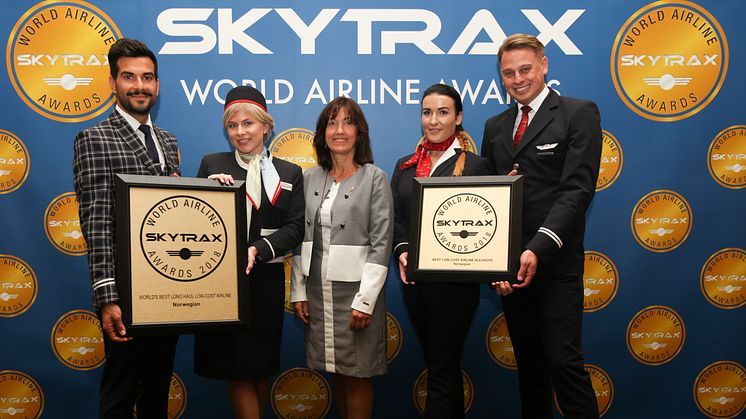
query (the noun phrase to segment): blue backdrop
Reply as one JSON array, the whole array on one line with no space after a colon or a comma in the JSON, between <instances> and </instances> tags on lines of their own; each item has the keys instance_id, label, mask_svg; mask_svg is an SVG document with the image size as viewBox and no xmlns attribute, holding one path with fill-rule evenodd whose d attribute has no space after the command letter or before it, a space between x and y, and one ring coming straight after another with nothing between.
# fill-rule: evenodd
<instances>
[{"instance_id":1,"label":"blue backdrop","mask_svg":"<svg viewBox=\"0 0 746 419\"><path fill-rule=\"evenodd\" d=\"M614 387L598 394L610 401L605 418L701 417L710 405L710 417L733 417L743 411L746 394L746 319L743 309L746 287L743 173L746 168L744 16L746 4L739 0L685 2L501 1L424 2L420 1L211 1L6 2L0 17L7 71L0 72L3 109L0 115L0 178L2 222L0 296L0 418L24 408L31 413L36 405L8 389L4 376L30 377L43 395L43 417L94 417L101 369L72 369L55 353L56 323L72 310L91 310L86 258L58 250L53 238L76 240L74 230L53 223L56 197L72 191L72 142L76 133L104 118L111 109L104 95L66 113L40 102L40 90L63 98L107 80L107 65L95 67L94 52L79 24L59 27L52 8L89 11L89 16L68 17L96 32L106 20L119 29L99 38L125 36L143 40L158 54L161 96L152 113L155 123L175 133L180 143L182 176L195 176L202 155L230 149L221 125L222 99L233 85L254 83L265 92L278 134L290 128L312 129L324 104L342 92L359 101L369 121L376 164L391 174L397 158L412 151L420 138L419 99L425 88L442 80L457 87L464 99L464 127L480 147L484 120L511 105L497 73L496 50L505 35L519 32L540 35L549 58L548 83L563 95L593 99L601 110L602 126L622 150L619 176L597 193L588 215L586 249L606 256L615 265L613 293L602 308L585 313L583 341L586 362L602 370ZM489 325L502 310L499 299L486 286L464 351L463 370L471 378L469 417L519 417L516 371L496 363L489 352ZM388 311L400 322L401 352L391 361L389 374L376 379L375 417L417 417L415 383L425 364L400 298L401 283L391 270L386 287ZM187 396L183 417L230 417L223 383L197 377L192 371L192 336L181 336L175 367ZM289 313L284 321L282 371L305 365L302 327ZM657 95L676 94L693 91L698 100L682 95L687 106L676 111L634 107ZM685 215L641 199L654 191L673 191L688 209ZM685 65L672 61L651 80L642 80L656 55L682 55ZM676 246L648 247L635 234L655 239L682 235ZM720 360L732 364L734 373L713 371L714 383L697 376ZM35 274L35 281L13 279L12 261L20 261ZM645 338L648 352L666 353L654 362L642 362L634 353ZM671 221L637 222L637 218L684 218L685 229ZM624 66L624 54L648 54L633 66ZM35 300L13 289L33 281ZM682 326L666 329L666 311L675 313ZM726 248L729 262L718 265L707 261ZM702 22L683 19L686 11L700 12ZM85 67L69 56L66 70L63 55L81 54ZM597 291L592 277L585 293L590 299ZM715 64L697 66L692 56L703 63L707 54ZM657 306L647 324L644 309ZM23 46L23 36L42 45ZM674 24L674 9L681 10L680 24ZM722 150L710 146L721 137ZM26 298L25 309L12 305ZM716 180L724 170L730 180ZM729 299L711 301L716 293ZM637 44L624 45L627 35ZM54 75L43 73L56 64ZM332 406L328 417L338 417Z\"/></svg>"}]
</instances>

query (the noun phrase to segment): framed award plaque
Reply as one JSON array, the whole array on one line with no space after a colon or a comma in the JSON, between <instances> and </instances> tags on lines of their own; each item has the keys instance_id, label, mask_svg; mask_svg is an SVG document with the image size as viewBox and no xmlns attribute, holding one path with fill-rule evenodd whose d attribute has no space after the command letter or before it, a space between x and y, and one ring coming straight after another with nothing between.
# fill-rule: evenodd
<instances>
[{"instance_id":1,"label":"framed award plaque","mask_svg":"<svg viewBox=\"0 0 746 419\"><path fill-rule=\"evenodd\" d=\"M247 262L246 239L246 206L242 180L228 187L213 180L162 176L116 175L116 280L124 322L129 334L193 333L199 331L222 329L243 323L247 307L242 306L242 292L238 281L242 279Z\"/></svg>"},{"instance_id":2,"label":"framed award plaque","mask_svg":"<svg viewBox=\"0 0 746 419\"><path fill-rule=\"evenodd\" d=\"M523 176L466 176L462 177L443 177L415 178L412 194L412 207L407 277L413 281L484 282L506 281L515 282L518 271L521 245Z\"/></svg>"}]
</instances>

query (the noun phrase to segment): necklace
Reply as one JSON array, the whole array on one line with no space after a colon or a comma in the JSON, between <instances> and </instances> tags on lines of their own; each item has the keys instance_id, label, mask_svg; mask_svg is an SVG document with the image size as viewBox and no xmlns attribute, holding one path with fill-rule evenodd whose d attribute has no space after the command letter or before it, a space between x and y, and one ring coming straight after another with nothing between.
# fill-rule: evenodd
<instances>
[{"instance_id":1,"label":"necklace","mask_svg":"<svg viewBox=\"0 0 746 419\"><path fill-rule=\"evenodd\" d=\"M331 170L328 175L335 181L333 182L339 183L348 178L352 176L356 173L358 169L358 165L354 165L352 169L348 172L344 170L340 170L338 175L334 175Z\"/></svg>"}]
</instances>

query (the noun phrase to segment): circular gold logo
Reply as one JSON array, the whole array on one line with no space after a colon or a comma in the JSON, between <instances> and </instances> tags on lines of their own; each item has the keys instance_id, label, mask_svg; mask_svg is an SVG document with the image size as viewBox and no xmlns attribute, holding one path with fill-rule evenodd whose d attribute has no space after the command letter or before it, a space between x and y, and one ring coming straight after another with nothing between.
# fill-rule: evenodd
<instances>
[{"instance_id":1,"label":"circular gold logo","mask_svg":"<svg viewBox=\"0 0 746 419\"><path fill-rule=\"evenodd\" d=\"M462 131L462 135L466 137L467 143L467 148L462 151L467 151L471 152L475 154L479 154L479 151L473 139L468 132L464 131ZM418 142L418 145L424 141L426 137L423 135Z\"/></svg>"},{"instance_id":2,"label":"circular gold logo","mask_svg":"<svg viewBox=\"0 0 746 419\"><path fill-rule=\"evenodd\" d=\"M459 193L448 198L439 205L433 217L433 233L442 247L451 252L466 254L475 252L486 246L495 235L497 223L497 215L491 204L481 196L471 193Z\"/></svg>"},{"instance_id":3,"label":"circular gold logo","mask_svg":"<svg viewBox=\"0 0 746 419\"><path fill-rule=\"evenodd\" d=\"M187 391L183 381L176 373L173 373L169 390L168 413L168 418L175 419L181 417L186 408L187 400Z\"/></svg>"},{"instance_id":4,"label":"circular gold logo","mask_svg":"<svg viewBox=\"0 0 746 419\"><path fill-rule=\"evenodd\" d=\"M685 340L685 329L682 319L673 309L662 306L650 306L638 312L629 323L627 330L627 343L629 351L637 361L649 365L660 365L668 362L678 355L682 348Z\"/></svg>"},{"instance_id":5,"label":"circular gold logo","mask_svg":"<svg viewBox=\"0 0 746 419\"><path fill-rule=\"evenodd\" d=\"M51 345L57 359L67 367L77 370L91 370L99 367L104 363L105 357L103 335L99 320L94 313L86 310L73 310L61 316L54 325L51 336Z\"/></svg>"},{"instance_id":6,"label":"circular gold logo","mask_svg":"<svg viewBox=\"0 0 746 419\"><path fill-rule=\"evenodd\" d=\"M600 417L604 416L610 408L614 397L614 388L613 383L610 378L609 374L599 367L591 364L585 364L584 369L589 375L595 395L597 401L599 416ZM564 413L560 407L555 393L554 397L555 405L560 414L564 417Z\"/></svg>"},{"instance_id":7,"label":"circular gold logo","mask_svg":"<svg viewBox=\"0 0 746 419\"><path fill-rule=\"evenodd\" d=\"M696 378L693 391L696 405L706 416L716 419L728 419L737 417L742 413L746 404L746 370L738 363L730 361L719 361L704 368Z\"/></svg>"},{"instance_id":8,"label":"circular gold logo","mask_svg":"<svg viewBox=\"0 0 746 419\"><path fill-rule=\"evenodd\" d=\"M19 414L19 418L40 418L44 407L44 395L38 383L31 377L19 371L8 370L0 371L0 417L12 417Z\"/></svg>"},{"instance_id":9,"label":"circular gold logo","mask_svg":"<svg viewBox=\"0 0 746 419\"><path fill-rule=\"evenodd\" d=\"M710 303L720 308L731 309L742 307L746 302L746 253L743 249L735 248L726 248L717 252L710 257L704 265L700 274L700 287L703 294Z\"/></svg>"},{"instance_id":10,"label":"circular gold logo","mask_svg":"<svg viewBox=\"0 0 746 419\"><path fill-rule=\"evenodd\" d=\"M601 253L592 251L586 251L584 262L584 312L593 312L601 309L607 306L614 298L617 292L618 288L619 275L617 269L611 260L605 255Z\"/></svg>"},{"instance_id":11,"label":"circular gold logo","mask_svg":"<svg viewBox=\"0 0 746 419\"><path fill-rule=\"evenodd\" d=\"M331 396L329 385L322 375L312 370L304 368L292 368L282 373L275 381L271 390L271 401L273 409L276 415L283 418L312 419L325 417L330 408Z\"/></svg>"},{"instance_id":12,"label":"circular gold logo","mask_svg":"<svg viewBox=\"0 0 746 419\"><path fill-rule=\"evenodd\" d=\"M34 304L38 291L38 282L35 273L27 263L21 259L10 255L0 254L0 317L15 317L27 311Z\"/></svg>"},{"instance_id":13,"label":"circular gold logo","mask_svg":"<svg viewBox=\"0 0 746 419\"><path fill-rule=\"evenodd\" d=\"M401 325L396 318L389 312L386 313L387 331L386 354L386 362L389 364L397 357L401 350L403 343L403 338Z\"/></svg>"},{"instance_id":14,"label":"circular gold logo","mask_svg":"<svg viewBox=\"0 0 746 419\"><path fill-rule=\"evenodd\" d=\"M420 414L424 414L427 398L427 391L428 371L426 368L416 379L414 387L414 394L413 394L415 405ZM464 413L468 412L472 406L474 401L474 387L471 378L462 370L463 385L464 391Z\"/></svg>"},{"instance_id":15,"label":"circular gold logo","mask_svg":"<svg viewBox=\"0 0 746 419\"><path fill-rule=\"evenodd\" d=\"M0 129L0 194L6 194L15 191L24 183L28 176L30 168L30 163L27 146L14 134L8 131Z\"/></svg>"},{"instance_id":16,"label":"circular gold logo","mask_svg":"<svg viewBox=\"0 0 746 419\"><path fill-rule=\"evenodd\" d=\"M506 320L504 313L501 313L493 319L488 328L488 332L486 336L486 341L487 351L494 362L505 368L513 370L517 369L516 361L511 339L509 335Z\"/></svg>"},{"instance_id":17,"label":"circular gold logo","mask_svg":"<svg viewBox=\"0 0 746 419\"><path fill-rule=\"evenodd\" d=\"M746 125L730 126L719 133L711 143L708 152L708 168L713 179L726 188L735 189L741 189L746 187Z\"/></svg>"},{"instance_id":18,"label":"circular gold logo","mask_svg":"<svg viewBox=\"0 0 746 419\"><path fill-rule=\"evenodd\" d=\"M281 132L281 133L275 137L268 148L273 157L277 157L300 166L304 171L317 165L315 151L313 145L314 132L304 128L291 128Z\"/></svg>"},{"instance_id":19,"label":"circular gold logo","mask_svg":"<svg viewBox=\"0 0 746 419\"><path fill-rule=\"evenodd\" d=\"M115 101L108 83L109 69L107 54L111 45L122 36L119 30L110 18L94 5L78 0L68 0L63 2L44 1L31 8L17 21L8 40L6 59L9 77L17 93L26 104L42 116L61 122L78 122L90 119L102 113Z\"/></svg>"},{"instance_id":20,"label":"circular gold logo","mask_svg":"<svg viewBox=\"0 0 746 419\"><path fill-rule=\"evenodd\" d=\"M293 303L290 302L291 283L292 267L292 257L287 257L283 263L285 278L285 289L284 304L284 308L287 313L294 314L294 310Z\"/></svg>"},{"instance_id":21,"label":"circular gold logo","mask_svg":"<svg viewBox=\"0 0 746 419\"><path fill-rule=\"evenodd\" d=\"M605 130L602 130L602 154L600 160L599 174L596 186L596 191L601 191L611 186L618 178L621 172L623 165L623 153L619 142L612 134Z\"/></svg>"},{"instance_id":22,"label":"circular gold logo","mask_svg":"<svg viewBox=\"0 0 746 419\"><path fill-rule=\"evenodd\" d=\"M80 225L79 216L79 203L74 192L69 192L60 195L53 199L46 209L44 218L45 230L48 239L58 250L66 254L76 256L81 256L87 254L87 244L83 236Z\"/></svg>"},{"instance_id":23,"label":"circular gold logo","mask_svg":"<svg viewBox=\"0 0 746 419\"><path fill-rule=\"evenodd\" d=\"M219 213L208 203L198 198L184 195L175 195L164 199L155 204L145 215L141 225L140 235L142 253L153 269L166 278L176 281L188 282L198 280L210 274L220 265L227 250L227 230ZM188 225L184 225L183 219L192 220Z\"/></svg>"},{"instance_id":24,"label":"circular gold logo","mask_svg":"<svg viewBox=\"0 0 746 419\"><path fill-rule=\"evenodd\" d=\"M727 39L717 20L701 6L685 0L664 0L651 3L635 12L624 24L615 39L611 57L611 72L615 89L624 103L637 114L651 120L669 122L685 119L704 109L715 98L723 83L727 72L729 55Z\"/></svg>"},{"instance_id":25,"label":"circular gold logo","mask_svg":"<svg viewBox=\"0 0 746 419\"><path fill-rule=\"evenodd\" d=\"M681 195L669 190L657 190L647 194L637 202L631 217L631 228L636 241L643 247L654 252L667 252L676 249L687 239L692 228L693 216L690 205Z\"/></svg>"}]
</instances>

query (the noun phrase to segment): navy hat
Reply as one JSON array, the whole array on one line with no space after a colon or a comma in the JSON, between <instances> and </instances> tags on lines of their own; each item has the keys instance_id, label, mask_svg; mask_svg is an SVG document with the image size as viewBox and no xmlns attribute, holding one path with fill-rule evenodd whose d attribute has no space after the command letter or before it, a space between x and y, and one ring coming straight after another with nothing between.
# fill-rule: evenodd
<instances>
[{"instance_id":1,"label":"navy hat","mask_svg":"<svg viewBox=\"0 0 746 419\"><path fill-rule=\"evenodd\" d=\"M236 103L249 103L257 106L267 113L266 101L261 92L250 86L238 86L229 91L226 97L224 109L226 109L230 106Z\"/></svg>"}]
</instances>

